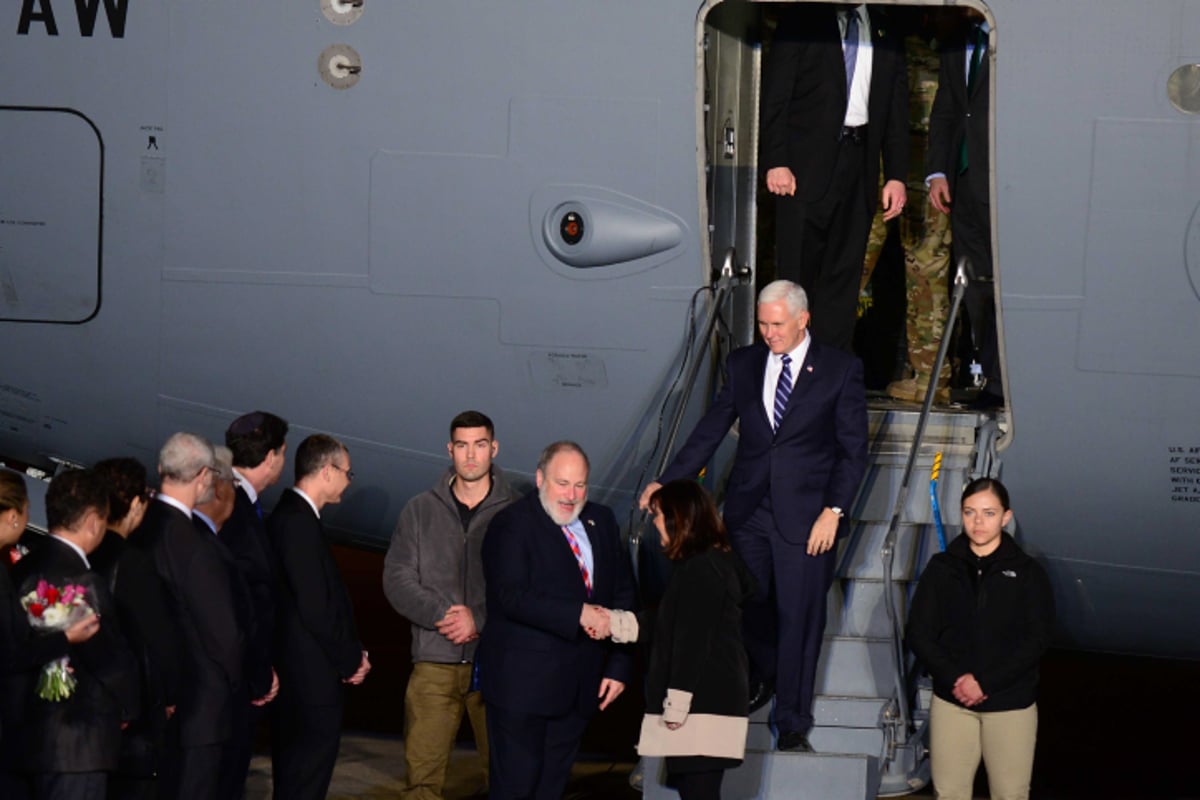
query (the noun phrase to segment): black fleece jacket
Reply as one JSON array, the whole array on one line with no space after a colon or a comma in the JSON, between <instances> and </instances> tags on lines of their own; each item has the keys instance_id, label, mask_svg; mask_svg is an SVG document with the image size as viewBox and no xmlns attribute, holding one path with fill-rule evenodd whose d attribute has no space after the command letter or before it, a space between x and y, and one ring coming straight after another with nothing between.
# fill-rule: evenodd
<instances>
[{"instance_id":1,"label":"black fleece jacket","mask_svg":"<svg viewBox=\"0 0 1200 800\"><path fill-rule=\"evenodd\" d=\"M1036 701L1039 662L1051 638L1054 616L1053 593L1045 571L1004 532L1000 545L992 554L981 558L971 552L967 536L959 535L944 552L933 556L921 577L912 600L907 627L908 645L932 675L935 695L959 706L953 695L953 684L963 674L972 673L988 698L971 710L984 712L1024 709Z\"/></svg>"}]
</instances>

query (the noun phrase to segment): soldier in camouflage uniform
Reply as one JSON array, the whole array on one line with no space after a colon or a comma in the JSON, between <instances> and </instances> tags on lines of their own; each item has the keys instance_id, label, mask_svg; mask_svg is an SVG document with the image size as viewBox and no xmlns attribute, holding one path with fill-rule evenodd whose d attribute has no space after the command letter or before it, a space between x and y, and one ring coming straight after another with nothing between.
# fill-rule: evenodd
<instances>
[{"instance_id":1,"label":"soldier in camouflage uniform","mask_svg":"<svg viewBox=\"0 0 1200 800\"><path fill-rule=\"evenodd\" d=\"M937 87L939 62L936 49L925 37L914 35L906 39L910 94L910 173L906 184L910 199L900 218L901 241L905 254L908 360L914 376L889 384L886 394L897 399L919 402L924 398L949 310L947 280L950 262L950 231L948 217L934 211L927 200L927 191L924 181L924 155L928 140L930 114ZM870 307L870 297L865 291L887 237L887 227L881 213L877 213L870 232L860 292L859 317ZM940 403L949 403L950 365L944 364L935 398Z\"/></svg>"}]
</instances>

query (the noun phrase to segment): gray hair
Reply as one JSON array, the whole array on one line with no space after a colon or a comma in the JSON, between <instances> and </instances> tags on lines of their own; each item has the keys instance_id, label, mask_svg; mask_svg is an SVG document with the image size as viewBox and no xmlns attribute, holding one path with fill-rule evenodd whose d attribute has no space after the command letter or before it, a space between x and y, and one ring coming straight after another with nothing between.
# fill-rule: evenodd
<instances>
[{"instance_id":1,"label":"gray hair","mask_svg":"<svg viewBox=\"0 0 1200 800\"><path fill-rule=\"evenodd\" d=\"M555 456L561 452L574 452L580 455L584 459L585 467L590 474L590 462L586 454L580 445L570 440L560 440L549 445L542 451L537 464L537 470L544 473L548 464Z\"/></svg>"},{"instance_id":2,"label":"gray hair","mask_svg":"<svg viewBox=\"0 0 1200 800\"><path fill-rule=\"evenodd\" d=\"M757 303L762 304L784 301L793 317L797 316L801 313L808 311L808 299L805 290L799 285L789 280L781 279L767 284L759 293Z\"/></svg>"},{"instance_id":3,"label":"gray hair","mask_svg":"<svg viewBox=\"0 0 1200 800\"><path fill-rule=\"evenodd\" d=\"M233 454L230 448L222 445L218 445L213 447L214 453L214 472L217 477L224 480L234 480L233 465Z\"/></svg>"},{"instance_id":4,"label":"gray hair","mask_svg":"<svg viewBox=\"0 0 1200 800\"><path fill-rule=\"evenodd\" d=\"M192 433L184 432L177 432L167 439L159 453L158 471L163 478L182 483L186 483L195 479L204 468L214 468L215 457L212 445L204 438Z\"/></svg>"}]
</instances>

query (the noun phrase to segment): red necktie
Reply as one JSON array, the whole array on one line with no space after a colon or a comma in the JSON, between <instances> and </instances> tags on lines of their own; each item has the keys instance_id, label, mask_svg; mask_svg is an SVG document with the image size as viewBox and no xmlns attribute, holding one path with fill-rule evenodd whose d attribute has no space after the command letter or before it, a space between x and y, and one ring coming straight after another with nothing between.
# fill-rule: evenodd
<instances>
[{"instance_id":1,"label":"red necktie","mask_svg":"<svg viewBox=\"0 0 1200 800\"><path fill-rule=\"evenodd\" d=\"M577 540L575 536L567 526L562 526L562 530L577 561L589 597L591 596L592 590L592 582L583 556Z\"/></svg>"}]
</instances>

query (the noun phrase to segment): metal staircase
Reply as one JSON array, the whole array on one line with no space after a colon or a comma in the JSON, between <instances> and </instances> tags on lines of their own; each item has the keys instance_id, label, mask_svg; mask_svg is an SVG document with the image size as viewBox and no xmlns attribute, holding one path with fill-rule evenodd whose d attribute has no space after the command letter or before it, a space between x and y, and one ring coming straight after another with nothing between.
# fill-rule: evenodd
<instances>
[{"instance_id":1,"label":"metal staircase","mask_svg":"<svg viewBox=\"0 0 1200 800\"><path fill-rule=\"evenodd\" d=\"M840 544L838 569L829 597L825 641L818 668L815 725L809 736L815 754L776 752L768 706L751 717L745 761L739 768L726 773L721 795L728 800L783 798L798 800L853 800L914 792L930 780L924 733L929 695L909 683L907 663L898 644L914 582L931 555L939 549L928 488L935 453L942 452L939 499L949 540L959 529L958 498L966 477L976 471L976 442L988 442L988 417L966 412L934 411L927 417L904 508L900 512L891 559L884 551L906 464L919 424L920 412L901 408L878 408L870 411L871 454L869 466L852 513L852 534ZM661 758L645 760L644 793L648 800L677 798L678 794L664 786L665 770ZM899 619L891 619L887 600L889 593Z\"/></svg>"}]
</instances>

